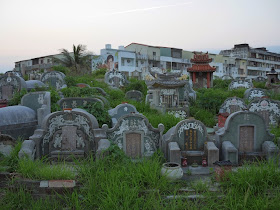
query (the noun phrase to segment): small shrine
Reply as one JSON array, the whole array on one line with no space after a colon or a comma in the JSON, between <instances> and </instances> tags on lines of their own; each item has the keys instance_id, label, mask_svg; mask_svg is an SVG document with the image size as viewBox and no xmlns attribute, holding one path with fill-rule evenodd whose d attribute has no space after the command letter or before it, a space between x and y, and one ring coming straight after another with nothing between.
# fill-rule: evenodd
<instances>
[{"instance_id":1,"label":"small shrine","mask_svg":"<svg viewBox=\"0 0 280 210\"><path fill-rule=\"evenodd\" d=\"M190 74L194 87L199 88L209 88L213 86L213 72L216 71L216 68L209 65L210 62L212 62L212 58L209 58L209 56L207 52L206 54L200 53L201 54L194 53L194 57L195 58L191 59L191 63L193 63L192 67L188 68L187 70Z\"/></svg>"}]
</instances>

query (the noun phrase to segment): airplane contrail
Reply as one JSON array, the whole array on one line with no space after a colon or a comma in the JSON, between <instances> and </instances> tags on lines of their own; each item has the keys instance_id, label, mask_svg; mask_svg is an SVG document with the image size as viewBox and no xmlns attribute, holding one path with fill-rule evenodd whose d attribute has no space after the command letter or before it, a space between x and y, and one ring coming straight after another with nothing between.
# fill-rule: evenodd
<instances>
[{"instance_id":1,"label":"airplane contrail","mask_svg":"<svg viewBox=\"0 0 280 210\"><path fill-rule=\"evenodd\" d=\"M183 5L192 4L192 2L185 2L187 3L175 4L169 5L165 5L161 6L153 7L138 9L129 10L117 12L104 14L105 15L115 15L120 14L131 13L135 12L146 11L158 9L170 7L180 6Z\"/></svg>"}]
</instances>

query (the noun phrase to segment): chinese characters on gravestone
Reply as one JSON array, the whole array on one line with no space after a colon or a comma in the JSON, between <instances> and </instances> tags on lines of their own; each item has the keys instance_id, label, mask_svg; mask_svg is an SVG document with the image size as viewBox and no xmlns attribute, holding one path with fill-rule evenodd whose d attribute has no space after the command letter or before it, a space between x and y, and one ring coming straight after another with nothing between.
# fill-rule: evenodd
<instances>
[{"instance_id":1,"label":"chinese characters on gravestone","mask_svg":"<svg viewBox=\"0 0 280 210\"><path fill-rule=\"evenodd\" d=\"M197 147L197 130L193 129L188 129L190 130L185 130L185 149L186 151L190 150L193 151L191 150L195 150L199 149Z\"/></svg>"}]
</instances>

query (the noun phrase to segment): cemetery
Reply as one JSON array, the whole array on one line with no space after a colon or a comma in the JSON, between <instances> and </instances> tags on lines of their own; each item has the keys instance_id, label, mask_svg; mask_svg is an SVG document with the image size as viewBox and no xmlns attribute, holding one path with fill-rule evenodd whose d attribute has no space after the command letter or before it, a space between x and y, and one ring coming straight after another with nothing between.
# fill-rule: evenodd
<instances>
[{"instance_id":1,"label":"cemetery","mask_svg":"<svg viewBox=\"0 0 280 210\"><path fill-rule=\"evenodd\" d=\"M264 86L266 82L261 77L254 81L227 78L214 79L212 74L215 69L210 69L208 54L196 54L195 62L197 66L189 69L190 77L181 72L156 72L150 69L145 80L130 79L124 74L116 70L108 71L101 69L82 76L53 71L44 73L39 80L25 80L19 75L15 75L10 72L0 77L0 207L15 209L41 208L49 209L212 209L231 208L235 206L252 209L279 209L280 185L279 151L280 141L280 94ZM205 74L198 73L202 66L206 66Z\"/></svg>"}]
</instances>

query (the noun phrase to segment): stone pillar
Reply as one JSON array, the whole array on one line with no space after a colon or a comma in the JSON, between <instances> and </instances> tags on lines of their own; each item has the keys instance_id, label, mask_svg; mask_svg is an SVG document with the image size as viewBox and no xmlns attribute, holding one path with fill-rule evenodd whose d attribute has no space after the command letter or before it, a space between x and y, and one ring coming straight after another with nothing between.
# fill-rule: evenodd
<instances>
[{"instance_id":1,"label":"stone pillar","mask_svg":"<svg viewBox=\"0 0 280 210\"><path fill-rule=\"evenodd\" d=\"M196 74L197 73L193 72L193 79L192 77L193 81L193 85L194 84L196 83Z\"/></svg>"},{"instance_id":2,"label":"stone pillar","mask_svg":"<svg viewBox=\"0 0 280 210\"><path fill-rule=\"evenodd\" d=\"M210 72L207 72L207 88L210 88Z\"/></svg>"}]
</instances>

